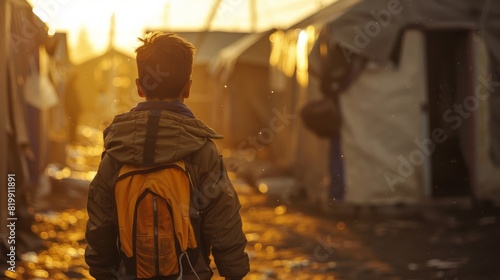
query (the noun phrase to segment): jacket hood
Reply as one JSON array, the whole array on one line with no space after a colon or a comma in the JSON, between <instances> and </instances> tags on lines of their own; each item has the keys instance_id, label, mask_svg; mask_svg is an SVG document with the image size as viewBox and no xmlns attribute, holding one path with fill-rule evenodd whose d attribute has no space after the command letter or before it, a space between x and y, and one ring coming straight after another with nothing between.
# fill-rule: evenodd
<instances>
[{"instance_id":1,"label":"jacket hood","mask_svg":"<svg viewBox=\"0 0 500 280\"><path fill-rule=\"evenodd\" d=\"M212 129L205 125L202 121L165 110L161 110L157 135L154 151L154 162L151 164L161 164L173 162L182 159L198 150L210 139L219 139L224 138ZM132 111L116 116L113 121L104 132L104 145L106 153L124 164L141 165L145 165L143 157L146 137L148 118L148 110L132 110Z\"/></svg>"}]
</instances>

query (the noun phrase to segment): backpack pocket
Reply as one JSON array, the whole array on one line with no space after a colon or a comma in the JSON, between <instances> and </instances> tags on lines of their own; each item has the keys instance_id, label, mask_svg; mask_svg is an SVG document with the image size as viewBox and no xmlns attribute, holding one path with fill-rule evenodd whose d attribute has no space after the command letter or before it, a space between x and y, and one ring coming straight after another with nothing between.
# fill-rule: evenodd
<instances>
[{"instance_id":1,"label":"backpack pocket","mask_svg":"<svg viewBox=\"0 0 500 280\"><path fill-rule=\"evenodd\" d=\"M147 189L139 198L137 202L134 220L135 220L135 226L134 235L136 239L134 243L135 244L136 272L138 278L148 278L156 276L162 276L175 275L179 273L178 259L177 259L179 247L176 241L171 207L166 200Z\"/></svg>"}]
</instances>

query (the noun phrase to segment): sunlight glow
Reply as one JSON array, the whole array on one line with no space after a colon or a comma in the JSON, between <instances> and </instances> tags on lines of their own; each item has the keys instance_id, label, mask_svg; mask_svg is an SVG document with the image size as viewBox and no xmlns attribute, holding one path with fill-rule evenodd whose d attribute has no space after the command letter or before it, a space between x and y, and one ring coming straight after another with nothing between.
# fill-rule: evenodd
<instances>
[{"instance_id":1,"label":"sunlight glow","mask_svg":"<svg viewBox=\"0 0 500 280\"><path fill-rule=\"evenodd\" d=\"M248 0L222 0L213 21L207 26L208 17L215 1L199 0L151 0L145 1L131 0L27 0L33 7L34 13L44 21L50 29L50 35L59 32L67 32L70 46L77 46L81 37L82 30L86 29L93 51L98 55L106 51L110 42L111 17L115 13L115 28L113 44L116 48L131 55L139 44L136 37L142 37L145 30L152 29L178 31L203 31L206 27L212 30L250 32L255 25L256 31L263 31L272 28L285 28L291 25L317 10L336 1L337 0L276 0L272 1L262 0L255 0L256 6L256 13L255 22L252 21Z\"/></svg>"},{"instance_id":2,"label":"sunlight glow","mask_svg":"<svg viewBox=\"0 0 500 280\"><path fill-rule=\"evenodd\" d=\"M266 184L262 183L260 184L259 184L258 188L261 193L267 193L268 191L268 186Z\"/></svg>"},{"instance_id":3,"label":"sunlight glow","mask_svg":"<svg viewBox=\"0 0 500 280\"><path fill-rule=\"evenodd\" d=\"M308 43L309 41L308 36L308 32L305 30L301 30L298 37L297 46L297 53L296 51L297 59L296 57L297 65L297 74L296 72L298 82L302 87L306 87L308 83Z\"/></svg>"}]
</instances>

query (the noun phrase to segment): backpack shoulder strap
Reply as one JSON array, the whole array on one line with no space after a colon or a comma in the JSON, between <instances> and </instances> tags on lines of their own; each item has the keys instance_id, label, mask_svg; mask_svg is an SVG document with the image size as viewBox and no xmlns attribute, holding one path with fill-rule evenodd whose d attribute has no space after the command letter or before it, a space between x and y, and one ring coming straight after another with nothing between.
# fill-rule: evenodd
<instances>
[{"instance_id":1,"label":"backpack shoulder strap","mask_svg":"<svg viewBox=\"0 0 500 280\"><path fill-rule=\"evenodd\" d=\"M154 162L155 151L157 138L157 134L159 129L159 124L161 112L160 110L148 110L148 116L146 132L146 136L143 149L143 164L148 165L153 164Z\"/></svg>"}]
</instances>

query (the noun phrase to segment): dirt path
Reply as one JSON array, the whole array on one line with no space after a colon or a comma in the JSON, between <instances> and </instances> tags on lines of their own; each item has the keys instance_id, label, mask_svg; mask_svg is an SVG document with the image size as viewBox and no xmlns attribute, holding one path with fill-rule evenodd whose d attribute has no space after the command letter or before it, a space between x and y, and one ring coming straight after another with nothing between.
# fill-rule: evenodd
<instances>
[{"instance_id":1,"label":"dirt path","mask_svg":"<svg viewBox=\"0 0 500 280\"><path fill-rule=\"evenodd\" d=\"M378 216L355 217L346 215L318 215L304 206L290 206L259 193L241 181L234 180L242 205L241 211L248 240L248 250L251 260L252 271L245 279L365 279L369 280L388 279L457 279L486 280L500 279L500 216L498 212L473 214L456 212L446 215L446 220L430 222L417 218L389 219ZM62 193L51 196L52 210L35 214L36 222L31 229L44 240L49 249L37 253L32 252L22 255L15 274L6 274L15 279L53 279L57 280L80 279L91 279L83 257L85 245L84 230L87 217L85 209L85 195L73 193L70 197Z\"/></svg>"}]
</instances>

